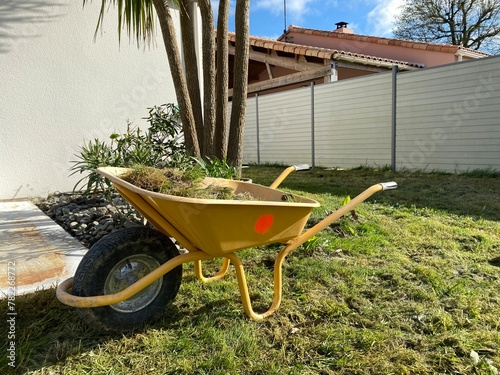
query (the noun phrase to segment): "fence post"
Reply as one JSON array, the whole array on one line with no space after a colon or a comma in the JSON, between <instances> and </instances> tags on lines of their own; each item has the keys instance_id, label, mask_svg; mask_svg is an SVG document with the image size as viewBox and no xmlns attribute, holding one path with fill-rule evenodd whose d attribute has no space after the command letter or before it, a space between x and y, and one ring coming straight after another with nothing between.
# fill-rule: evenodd
<instances>
[{"instance_id":1,"label":"fence post","mask_svg":"<svg viewBox=\"0 0 500 375\"><path fill-rule=\"evenodd\" d=\"M256 109L256 127L257 155L257 164L260 165L260 143L259 124L259 108L258 103L259 95L257 92L255 97Z\"/></svg>"},{"instance_id":2,"label":"fence post","mask_svg":"<svg viewBox=\"0 0 500 375\"><path fill-rule=\"evenodd\" d=\"M394 65L392 68L392 97L391 126L392 130L391 131L391 168L394 173L396 170L396 114L397 94L396 89L397 91L397 80L398 66Z\"/></svg>"},{"instance_id":3,"label":"fence post","mask_svg":"<svg viewBox=\"0 0 500 375\"><path fill-rule=\"evenodd\" d=\"M311 159L312 157L311 167L314 168L315 166L315 119L314 102L315 104L314 97L314 89L315 83L313 82L315 81L311 82Z\"/></svg>"}]
</instances>

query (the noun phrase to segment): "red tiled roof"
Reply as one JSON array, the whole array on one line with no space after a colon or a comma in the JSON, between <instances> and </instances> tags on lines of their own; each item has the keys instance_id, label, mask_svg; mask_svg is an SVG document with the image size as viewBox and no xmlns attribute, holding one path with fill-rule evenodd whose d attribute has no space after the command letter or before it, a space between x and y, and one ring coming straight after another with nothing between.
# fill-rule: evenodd
<instances>
[{"instance_id":1,"label":"red tiled roof","mask_svg":"<svg viewBox=\"0 0 500 375\"><path fill-rule=\"evenodd\" d=\"M250 36L249 41L251 46L259 47L279 51L300 55L316 57L324 59L337 60L347 60L351 58L363 59L376 65L378 65L382 63L417 68L424 68L423 64L390 59L381 57L367 55L340 50L323 48L301 45L265 38ZM235 33L231 32L228 32L228 40L232 42L236 41Z\"/></svg>"},{"instance_id":2,"label":"red tiled roof","mask_svg":"<svg viewBox=\"0 0 500 375\"><path fill-rule=\"evenodd\" d=\"M287 34L291 32L296 33L333 38L364 42L398 46L402 47L434 51L448 53L455 53L459 50L462 50L471 52L486 56L490 56L490 54L456 45L423 42L390 38L363 35L359 34L353 34L304 28L293 25L290 25L285 34L278 38L279 41Z\"/></svg>"}]
</instances>

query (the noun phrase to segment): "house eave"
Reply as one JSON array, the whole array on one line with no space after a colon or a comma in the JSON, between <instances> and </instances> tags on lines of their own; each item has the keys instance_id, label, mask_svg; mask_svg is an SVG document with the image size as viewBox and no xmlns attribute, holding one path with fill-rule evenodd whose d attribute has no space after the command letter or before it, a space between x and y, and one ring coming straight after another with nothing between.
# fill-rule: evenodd
<instances>
[{"instance_id":1,"label":"house eave","mask_svg":"<svg viewBox=\"0 0 500 375\"><path fill-rule=\"evenodd\" d=\"M371 66L379 68L392 69L393 66L398 66L398 70L416 70L425 67L423 64L408 64L396 61L386 60L381 60L370 58L363 57L358 55L348 55L340 53L334 53L332 56L332 60L345 61L353 64L357 64Z\"/></svg>"},{"instance_id":2,"label":"house eave","mask_svg":"<svg viewBox=\"0 0 500 375\"><path fill-rule=\"evenodd\" d=\"M456 52L455 55L456 56L460 59L464 57L475 59L491 56L490 54L485 53L467 48L459 47Z\"/></svg>"}]
</instances>

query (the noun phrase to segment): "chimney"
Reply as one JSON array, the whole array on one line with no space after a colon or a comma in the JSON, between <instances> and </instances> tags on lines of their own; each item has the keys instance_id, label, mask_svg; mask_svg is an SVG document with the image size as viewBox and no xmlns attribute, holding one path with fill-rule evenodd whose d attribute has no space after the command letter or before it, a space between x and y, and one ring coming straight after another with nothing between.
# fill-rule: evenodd
<instances>
[{"instance_id":1,"label":"chimney","mask_svg":"<svg viewBox=\"0 0 500 375\"><path fill-rule=\"evenodd\" d=\"M352 34L354 33L353 29L347 27L348 23L343 21L335 23L336 27L337 28L332 31L334 32L341 33Z\"/></svg>"}]
</instances>

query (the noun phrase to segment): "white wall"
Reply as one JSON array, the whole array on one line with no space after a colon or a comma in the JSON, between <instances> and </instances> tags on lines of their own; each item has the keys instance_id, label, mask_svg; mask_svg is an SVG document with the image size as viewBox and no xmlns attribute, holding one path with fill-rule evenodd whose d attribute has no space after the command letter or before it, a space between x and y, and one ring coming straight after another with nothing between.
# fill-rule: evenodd
<instances>
[{"instance_id":1,"label":"white wall","mask_svg":"<svg viewBox=\"0 0 500 375\"><path fill-rule=\"evenodd\" d=\"M146 123L140 118L148 116L147 107L176 101L166 55L158 26L156 46L138 49L134 43L130 45L125 32L120 46L118 42L115 10L111 7L105 18L105 29L94 42L93 38L101 1L90 2L82 10L82 1L58 0L0 0L0 199L43 196L55 191L71 191L79 176L68 177L71 162L84 140L96 138L105 139L114 131L125 132L127 119L137 125Z\"/></svg>"}]
</instances>

